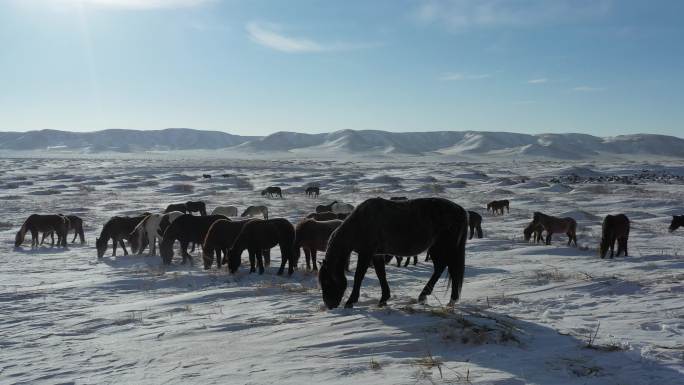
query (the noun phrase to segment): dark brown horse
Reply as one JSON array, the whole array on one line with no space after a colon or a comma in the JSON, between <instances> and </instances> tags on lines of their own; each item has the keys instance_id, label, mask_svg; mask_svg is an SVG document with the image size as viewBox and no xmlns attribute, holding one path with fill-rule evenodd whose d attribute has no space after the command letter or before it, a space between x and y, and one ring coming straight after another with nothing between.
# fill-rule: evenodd
<instances>
[{"instance_id":1,"label":"dark brown horse","mask_svg":"<svg viewBox=\"0 0 684 385\"><path fill-rule=\"evenodd\" d=\"M188 254L187 250L189 243L202 244L210 227L215 221L228 218L222 215L198 216L194 216L190 214L184 214L173 221L166 229L159 247L161 257L164 264L170 265L174 256L173 245L176 240L180 241L181 248L181 252L183 259L182 263L184 264L189 261L192 265L192 257Z\"/></svg>"},{"instance_id":2,"label":"dark brown horse","mask_svg":"<svg viewBox=\"0 0 684 385\"><path fill-rule=\"evenodd\" d=\"M669 232L673 232L679 228L679 227L684 226L684 215L679 215L681 216L673 216L673 218L669 227Z\"/></svg>"},{"instance_id":3,"label":"dark brown horse","mask_svg":"<svg viewBox=\"0 0 684 385\"><path fill-rule=\"evenodd\" d=\"M189 201L185 203L186 210L187 208L188 213L194 213L198 212L201 216L207 216L206 205L204 202L200 201Z\"/></svg>"},{"instance_id":4,"label":"dark brown horse","mask_svg":"<svg viewBox=\"0 0 684 385\"><path fill-rule=\"evenodd\" d=\"M138 248L146 246L146 238L142 239L145 245L138 245L138 238L132 234L138 224L146 218L148 214L136 217L127 217L115 216L108 220L103 227L99 237L96 238L96 244L98 260L103 257L110 239L112 240L112 245L113 251L112 256L116 256L117 243L124 249L124 255L129 255L124 243L124 239L128 241L131 247L131 252L136 252Z\"/></svg>"},{"instance_id":5,"label":"dark brown horse","mask_svg":"<svg viewBox=\"0 0 684 385\"><path fill-rule=\"evenodd\" d=\"M38 247L39 239L39 232L47 233L50 232L55 232L58 237L57 246L67 247L68 220L65 216L59 215L46 215L32 214L25 220L15 237L15 247L19 247L23 243L27 232L31 233L32 240L31 247Z\"/></svg>"},{"instance_id":6,"label":"dark brown horse","mask_svg":"<svg viewBox=\"0 0 684 385\"><path fill-rule=\"evenodd\" d=\"M316 258L317 258L317 251L326 251L328 240L333 231L344 222L336 219L331 220L319 221L312 219L305 219L297 224L295 228L295 237L294 244L297 261L299 259L301 248L304 248L307 270L311 269L310 260L313 264L313 270L317 271L318 269Z\"/></svg>"},{"instance_id":7,"label":"dark brown horse","mask_svg":"<svg viewBox=\"0 0 684 385\"><path fill-rule=\"evenodd\" d=\"M624 252L624 256L628 256L627 246L630 228L630 222L627 216L623 214L619 214L617 215L606 215L602 224L602 237L599 250L600 257L603 259L606 255L609 248L610 248L610 258L612 259L615 255L620 256L620 252ZM617 255L614 251L616 240L618 245Z\"/></svg>"},{"instance_id":8,"label":"dark brown horse","mask_svg":"<svg viewBox=\"0 0 684 385\"><path fill-rule=\"evenodd\" d=\"M395 202L379 198L371 198L360 204L332 235L329 241L324 261L318 274L324 302L329 309L339 306L347 287L347 281L344 271L351 252L355 250L358 254L358 259L352 292L344 307L352 307L358 300L362 281L369 265L372 261L381 286L382 294L379 305L383 306L390 297L390 291L386 276L383 255L412 256L428 250L433 260L434 272L418 298L422 303L432 291L436 282L447 266L451 280L451 306L459 299L462 287L465 265L465 248L468 226L468 214L462 207L448 200L440 198L423 198Z\"/></svg>"},{"instance_id":9,"label":"dark brown horse","mask_svg":"<svg viewBox=\"0 0 684 385\"><path fill-rule=\"evenodd\" d=\"M316 212L318 213L311 213L306 216L307 219L313 219L319 221L325 221L339 219L339 220L343 220L350 214L346 213L321 212Z\"/></svg>"},{"instance_id":10,"label":"dark brown horse","mask_svg":"<svg viewBox=\"0 0 684 385\"><path fill-rule=\"evenodd\" d=\"M84 245L85 241L83 226L83 221L80 217L73 215L67 215L68 223L69 221L68 231L74 230L74 236L71 243L75 242L77 237L80 237L80 243ZM54 232L47 232L42 235L41 243L42 245L47 235L51 236L53 246L54 244Z\"/></svg>"},{"instance_id":11,"label":"dark brown horse","mask_svg":"<svg viewBox=\"0 0 684 385\"><path fill-rule=\"evenodd\" d=\"M327 212L331 212L333 211L332 208L337 202L338 201L334 201L328 205L319 205L315 208L315 212L318 213Z\"/></svg>"},{"instance_id":12,"label":"dark brown horse","mask_svg":"<svg viewBox=\"0 0 684 385\"><path fill-rule=\"evenodd\" d=\"M483 231L481 225L482 221L482 217L479 213L472 211L468 211L469 221L468 220L469 228L469 238L467 239L472 239L476 231L478 239L483 238Z\"/></svg>"},{"instance_id":13,"label":"dark brown horse","mask_svg":"<svg viewBox=\"0 0 684 385\"><path fill-rule=\"evenodd\" d=\"M530 222L528 226L523 230L525 241L529 242L532 238L534 234L534 242L537 243L544 242L543 231L544 229L542 225L538 223Z\"/></svg>"},{"instance_id":14,"label":"dark brown horse","mask_svg":"<svg viewBox=\"0 0 684 385\"><path fill-rule=\"evenodd\" d=\"M167 213L175 211L181 212L185 214L189 213L188 212L188 209L185 203L181 203L179 204L172 204L168 205L164 211L164 213Z\"/></svg>"},{"instance_id":15,"label":"dark brown horse","mask_svg":"<svg viewBox=\"0 0 684 385\"><path fill-rule=\"evenodd\" d=\"M487 204L487 210L492 212L495 216L499 212L502 216L504 213L504 207L508 213L510 211L509 207L511 203L507 200L494 200L496 201L492 201Z\"/></svg>"},{"instance_id":16,"label":"dark brown horse","mask_svg":"<svg viewBox=\"0 0 684 385\"><path fill-rule=\"evenodd\" d=\"M311 197L318 197L320 194L320 188L316 186L310 186L305 189L305 192L306 196Z\"/></svg>"},{"instance_id":17,"label":"dark brown horse","mask_svg":"<svg viewBox=\"0 0 684 385\"><path fill-rule=\"evenodd\" d=\"M228 266L231 273L235 273L241 264L241 254L246 249L248 250L250 262L250 273L255 272L255 259L259 270L259 274L263 274L264 270L264 264L262 258L265 252L279 244L281 252L281 265L278 271L278 275L282 275L286 264L289 264L288 269L288 274L292 274L297 262L295 257L294 246L295 231L294 227L287 219L281 218L274 218L265 220L253 220L246 223L234 243L229 252Z\"/></svg>"},{"instance_id":18,"label":"dark brown horse","mask_svg":"<svg viewBox=\"0 0 684 385\"><path fill-rule=\"evenodd\" d=\"M228 219L221 219L214 222L209 228L202 245L204 266L205 269L210 269L213 263L215 253L217 268L220 268L223 264L227 263L228 257L228 253L234 242L244 226L250 220L232 221ZM222 260L222 252L224 257Z\"/></svg>"},{"instance_id":19,"label":"dark brown horse","mask_svg":"<svg viewBox=\"0 0 684 385\"><path fill-rule=\"evenodd\" d=\"M271 198L276 197L283 198L281 188L276 186L270 186L263 190L262 189L261 195L263 196L267 196Z\"/></svg>"},{"instance_id":20,"label":"dark brown horse","mask_svg":"<svg viewBox=\"0 0 684 385\"><path fill-rule=\"evenodd\" d=\"M546 244L550 245L553 233L565 233L568 237L568 247L573 243L577 246L576 232L577 224L573 218L569 217L562 218L546 215L537 211L533 215L533 224L537 225L541 225L546 232Z\"/></svg>"}]
</instances>

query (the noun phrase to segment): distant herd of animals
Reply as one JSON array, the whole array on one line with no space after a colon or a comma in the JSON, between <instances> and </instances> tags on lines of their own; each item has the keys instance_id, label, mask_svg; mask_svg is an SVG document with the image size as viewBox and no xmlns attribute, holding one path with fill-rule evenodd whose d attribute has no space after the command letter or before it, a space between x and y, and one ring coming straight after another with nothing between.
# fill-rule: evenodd
<instances>
[{"instance_id":1,"label":"distant herd of animals","mask_svg":"<svg viewBox=\"0 0 684 385\"><path fill-rule=\"evenodd\" d=\"M405 257L407 266L412 257L415 266L418 254L427 251L425 259L433 262L434 272L419 296L420 303L430 294L444 270L448 269L451 288L450 305L459 299L464 276L466 239L483 238L481 215L473 211L467 211L452 201L442 198L420 198L392 197L368 199L357 206L336 201L318 207L295 224L284 218L269 218L267 206L248 206L238 218L238 209L233 206L218 206L208 215L205 202L195 201L170 205L161 213L146 212L134 217L114 216L106 222L96 240L97 258L103 258L110 240L114 257L119 244L127 256L126 240L133 253L141 254L148 246L151 255L156 255L157 244L163 264L171 264L174 255L173 244L179 242L183 263L193 263L188 247L194 252L196 245L201 246L204 268L227 266L230 273L237 272L241 264L241 254L247 249L251 272L262 274L270 262L270 249L279 245L281 255L280 276L286 268L292 275L304 249L307 270L317 270L324 303L331 309L339 306L347 286L345 271L349 271L350 254L355 251L358 256L352 292L345 305L351 308L358 300L361 283L369 266L373 265L382 290L379 306L385 305L390 296L384 266L396 257L398 266ZM74 231L73 243L79 236L81 244L85 243L82 218L72 215L33 215L27 218L15 236L15 247L22 246L27 232L32 234L32 247L39 247L39 236L42 232L41 245L49 235L53 246L57 235L57 246L66 247L68 232ZM569 245L577 245L577 222L571 217L560 218L534 211L532 220L523 231L525 241L544 242L549 246L553 234L567 234ZM627 246L631 221L623 214L605 216L603 220L599 254L604 259L610 249L610 259L621 254L628 255ZM496 216L510 212L510 201L502 200L489 202L486 209ZM282 189L272 186L261 191L261 195L282 198ZM684 216L673 216L670 233L684 225ZM305 190L305 195L316 197L320 192L319 187ZM319 269L316 258L319 250L326 253Z\"/></svg>"}]
</instances>

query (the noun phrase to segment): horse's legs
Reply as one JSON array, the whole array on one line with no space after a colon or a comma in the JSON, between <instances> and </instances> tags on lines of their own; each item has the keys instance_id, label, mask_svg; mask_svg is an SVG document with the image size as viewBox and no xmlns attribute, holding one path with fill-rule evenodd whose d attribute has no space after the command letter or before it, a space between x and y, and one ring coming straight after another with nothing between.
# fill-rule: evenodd
<instances>
[{"instance_id":1,"label":"horse's legs","mask_svg":"<svg viewBox=\"0 0 684 385\"><path fill-rule=\"evenodd\" d=\"M417 255L414 255L413 258L413 264L414 266L417 265L417 259L418 261Z\"/></svg>"},{"instance_id":2,"label":"horse's legs","mask_svg":"<svg viewBox=\"0 0 684 385\"><path fill-rule=\"evenodd\" d=\"M118 241L114 238L112 238L113 248L113 252L112 256L116 256L117 245Z\"/></svg>"},{"instance_id":3,"label":"horse's legs","mask_svg":"<svg viewBox=\"0 0 684 385\"><path fill-rule=\"evenodd\" d=\"M249 258L250 264L250 273L252 273L256 272L255 264L256 262L256 252L253 250L248 249Z\"/></svg>"},{"instance_id":4,"label":"horse's legs","mask_svg":"<svg viewBox=\"0 0 684 385\"><path fill-rule=\"evenodd\" d=\"M310 253L310 249L306 247L303 247L304 251L306 263L306 266L307 270L311 270L310 260L311 258ZM314 263L315 265L315 260Z\"/></svg>"},{"instance_id":5,"label":"horse's legs","mask_svg":"<svg viewBox=\"0 0 684 385\"><path fill-rule=\"evenodd\" d=\"M622 240L622 249L625 257L629 256L628 255L627 246L628 242L628 238L626 237L624 237L620 240Z\"/></svg>"},{"instance_id":6,"label":"horse's legs","mask_svg":"<svg viewBox=\"0 0 684 385\"><path fill-rule=\"evenodd\" d=\"M390 297L390 290L388 282L386 278L385 265L382 257L374 257L373 262L376 274L380 283L382 292L380 300L378 304L379 307L385 306L387 301Z\"/></svg>"},{"instance_id":7,"label":"horse's legs","mask_svg":"<svg viewBox=\"0 0 684 385\"><path fill-rule=\"evenodd\" d=\"M547 230L546 243L546 245L550 245L551 244L552 234L553 234L552 232Z\"/></svg>"},{"instance_id":8,"label":"horse's legs","mask_svg":"<svg viewBox=\"0 0 684 385\"><path fill-rule=\"evenodd\" d=\"M124 251L124 256L128 255L128 252L125 246L125 244L122 238L120 241L119 239L120 244Z\"/></svg>"},{"instance_id":9,"label":"horse's legs","mask_svg":"<svg viewBox=\"0 0 684 385\"><path fill-rule=\"evenodd\" d=\"M270 261L271 263L270 254L270 249L264 249L262 254L264 258L265 265L266 267L270 267Z\"/></svg>"},{"instance_id":10,"label":"horse's legs","mask_svg":"<svg viewBox=\"0 0 684 385\"><path fill-rule=\"evenodd\" d=\"M435 284L442 274L446 267L446 263L444 263L443 257L441 253L437 255L430 255L433 262L434 270L432 275L428 282L420 294L418 300L419 303L425 303L426 297L432 293Z\"/></svg>"},{"instance_id":11,"label":"horse's legs","mask_svg":"<svg viewBox=\"0 0 684 385\"><path fill-rule=\"evenodd\" d=\"M469 240L473 238L474 234L475 226L471 224L469 224L469 238L468 238Z\"/></svg>"},{"instance_id":12,"label":"horse's legs","mask_svg":"<svg viewBox=\"0 0 684 385\"><path fill-rule=\"evenodd\" d=\"M55 244L54 233L54 232L50 232L51 240L51 245L53 248ZM59 234L58 237L59 239Z\"/></svg>"},{"instance_id":13,"label":"horse's legs","mask_svg":"<svg viewBox=\"0 0 684 385\"><path fill-rule=\"evenodd\" d=\"M48 233L49 232L44 232L41 239L40 244L41 245L43 245L46 237L47 237Z\"/></svg>"},{"instance_id":14,"label":"horse's legs","mask_svg":"<svg viewBox=\"0 0 684 385\"><path fill-rule=\"evenodd\" d=\"M350 296L345 304L345 308L352 308L353 304L357 302L359 297L361 284L369 265L370 259L372 254L359 253L358 256L357 265L354 278L353 289Z\"/></svg>"},{"instance_id":15,"label":"horse's legs","mask_svg":"<svg viewBox=\"0 0 684 385\"><path fill-rule=\"evenodd\" d=\"M192 264L192 259L190 255L187 250L189 243L188 241L181 241L180 244L181 244L182 264L185 264L189 259L191 266Z\"/></svg>"},{"instance_id":16,"label":"horse's legs","mask_svg":"<svg viewBox=\"0 0 684 385\"><path fill-rule=\"evenodd\" d=\"M313 249L310 249L311 257L314 271L318 271L317 262L317 251L315 248L311 248Z\"/></svg>"},{"instance_id":17,"label":"horse's legs","mask_svg":"<svg viewBox=\"0 0 684 385\"><path fill-rule=\"evenodd\" d=\"M406 257L406 260L404 264L404 267L407 267L409 265L411 258L412 257Z\"/></svg>"},{"instance_id":18,"label":"horse's legs","mask_svg":"<svg viewBox=\"0 0 684 385\"><path fill-rule=\"evenodd\" d=\"M281 264L279 269L277 273L277 275L282 275L284 271L285 266L288 261L289 260L288 255L286 252L282 252L284 251L282 247L281 248Z\"/></svg>"},{"instance_id":19,"label":"horse's legs","mask_svg":"<svg viewBox=\"0 0 684 385\"><path fill-rule=\"evenodd\" d=\"M483 238L483 231L480 224L479 223L476 227L478 240L479 239Z\"/></svg>"},{"instance_id":20,"label":"horse's legs","mask_svg":"<svg viewBox=\"0 0 684 385\"><path fill-rule=\"evenodd\" d=\"M256 253L257 265L259 273L261 276L263 274L265 270L264 266L263 255L263 250L261 249L257 249ZM281 269L283 269L285 258L282 258L283 262L281 266ZM279 270L279 274L282 274L281 270L280 272Z\"/></svg>"},{"instance_id":21,"label":"horse's legs","mask_svg":"<svg viewBox=\"0 0 684 385\"><path fill-rule=\"evenodd\" d=\"M399 256L395 256L397 263L397 267L401 267L401 263L403 258Z\"/></svg>"}]
</instances>

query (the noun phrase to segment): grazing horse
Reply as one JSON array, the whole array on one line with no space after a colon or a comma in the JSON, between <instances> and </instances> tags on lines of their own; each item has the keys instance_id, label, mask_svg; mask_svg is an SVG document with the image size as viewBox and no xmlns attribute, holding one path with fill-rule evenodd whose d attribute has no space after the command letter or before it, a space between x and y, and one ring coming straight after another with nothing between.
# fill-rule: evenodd
<instances>
[{"instance_id":1,"label":"grazing horse","mask_svg":"<svg viewBox=\"0 0 684 385\"><path fill-rule=\"evenodd\" d=\"M313 219L317 221L323 221L332 220L336 219L343 220L350 214L346 213L323 212L318 212L314 213L311 213L306 216L307 219Z\"/></svg>"},{"instance_id":2,"label":"grazing horse","mask_svg":"<svg viewBox=\"0 0 684 385\"><path fill-rule=\"evenodd\" d=\"M432 291L436 282L447 267L451 281L451 299L449 304L453 305L459 298L461 292L465 267L465 248L468 226L468 214L462 207L448 200L441 198L423 198L394 202L380 198L371 198L359 205L337 230L331 235L323 264L318 272L324 302L329 309L337 307L343 298L347 285L344 269L352 251L359 253L352 292L344 306L350 308L358 301L361 284L367 269L372 260L382 289L382 295L378 305L383 306L390 297L390 290L386 277L382 255L414 256L428 249L434 264L434 272L419 296L419 302L423 302Z\"/></svg>"},{"instance_id":3,"label":"grazing horse","mask_svg":"<svg viewBox=\"0 0 684 385\"><path fill-rule=\"evenodd\" d=\"M673 232L677 229L682 226L684 226L684 215L679 215L681 216L673 216L672 222L671 223L669 227L669 232Z\"/></svg>"},{"instance_id":4,"label":"grazing horse","mask_svg":"<svg viewBox=\"0 0 684 385\"><path fill-rule=\"evenodd\" d=\"M315 212L317 213L328 212L333 212L332 207L334 205L338 202L336 201L334 201L328 205L319 205L315 208Z\"/></svg>"},{"instance_id":5,"label":"grazing horse","mask_svg":"<svg viewBox=\"0 0 684 385\"><path fill-rule=\"evenodd\" d=\"M546 232L546 244L550 245L553 233L565 233L569 237L568 242L568 246L570 246L572 241L576 247L577 245L576 231L577 223L573 218L569 217L562 218L551 216L538 212L534 212L533 217L533 225L541 225Z\"/></svg>"},{"instance_id":6,"label":"grazing horse","mask_svg":"<svg viewBox=\"0 0 684 385\"><path fill-rule=\"evenodd\" d=\"M108 242L111 238L113 250L112 256L116 256L117 244L120 244L124 251L124 255L128 255L128 252L123 241L125 239L130 242L132 252L136 252L139 248L143 248L147 245L137 243L137 238L131 235L138 224L146 218L149 214L136 217L127 217L115 216L108 220L103 227L99 237L96 238L96 244L98 260L103 257L107 247Z\"/></svg>"},{"instance_id":7,"label":"grazing horse","mask_svg":"<svg viewBox=\"0 0 684 385\"><path fill-rule=\"evenodd\" d=\"M240 233L244 225L251 220L233 221L226 219L221 219L214 222L210 227L204 239L202 246L203 254L204 269L210 269L214 260L214 253L216 256L217 268L220 268L223 264L227 263L229 251L235 240ZM222 260L222 252L224 257Z\"/></svg>"},{"instance_id":8,"label":"grazing horse","mask_svg":"<svg viewBox=\"0 0 684 385\"><path fill-rule=\"evenodd\" d=\"M172 204L168 205L166 209L165 208L164 213L170 213L168 212L178 211L183 213L186 214L188 213L188 209L186 205L187 204L181 203L179 204Z\"/></svg>"},{"instance_id":9,"label":"grazing horse","mask_svg":"<svg viewBox=\"0 0 684 385\"><path fill-rule=\"evenodd\" d=\"M509 213L510 211L509 207L510 203L508 200L494 200L496 201L492 201L487 204L487 209L488 213L490 211L495 215L499 212L502 216L504 213L504 207Z\"/></svg>"},{"instance_id":10,"label":"grazing horse","mask_svg":"<svg viewBox=\"0 0 684 385\"><path fill-rule=\"evenodd\" d=\"M182 256L184 265L188 260L192 266L192 257L188 254L187 250L189 243L202 244L208 230L215 221L228 218L222 215L200 216L194 216L190 214L185 214L175 219L166 229L159 247L160 251L160 255L164 264L170 265L174 256L173 245L177 239L180 243Z\"/></svg>"},{"instance_id":11,"label":"grazing horse","mask_svg":"<svg viewBox=\"0 0 684 385\"><path fill-rule=\"evenodd\" d=\"M525 241L529 242L534 233L534 242L537 243L544 242L543 232L544 228L538 223L530 222L528 226L523 230L524 236Z\"/></svg>"},{"instance_id":12,"label":"grazing horse","mask_svg":"<svg viewBox=\"0 0 684 385\"><path fill-rule=\"evenodd\" d=\"M189 201L185 203L185 205L189 214L197 212L202 216L207 216L206 205L204 202L200 201Z\"/></svg>"},{"instance_id":13,"label":"grazing horse","mask_svg":"<svg viewBox=\"0 0 684 385\"><path fill-rule=\"evenodd\" d=\"M335 213L345 213L349 214L350 213L354 210L354 206L350 204L338 202L332 205L332 209L331 211Z\"/></svg>"},{"instance_id":14,"label":"grazing horse","mask_svg":"<svg viewBox=\"0 0 684 385\"><path fill-rule=\"evenodd\" d=\"M80 243L84 245L85 241L83 226L83 220L79 217L75 215L67 215L68 223L68 231L74 230L74 236L71 243L75 243L78 236L80 239ZM42 245L47 235L51 235L52 243L54 246L54 232L45 232L42 237L41 242Z\"/></svg>"},{"instance_id":15,"label":"grazing horse","mask_svg":"<svg viewBox=\"0 0 684 385\"><path fill-rule=\"evenodd\" d=\"M267 196L271 198L275 196L279 197L282 199L283 197L281 188L276 186L270 186L263 190L262 189L261 195L263 196Z\"/></svg>"},{"instance_id":16,"label":"grazing horse","mask_svg":"<svg viewBox=\"0 0 684 385\"><path fill-rule=\"evenodd\" d=\"M31 247L33 248L38 247L39 237L39 232L47 233L48 232L55 232L58 237L57 246L67 247L67 234L69 226L68 218L62 215L47 215L31 214L24 222L15 236L15 247L19 247L23 243L27 232L31 233L32 240Z\"/></svg>"},{"instance_id":17,"label":"grazing horse","mask_svg":"<svg viewBox=\"0 0 684 385\"><path fill-rule=\"evenodd\" d=\"M175 211L163 214L150 214L137 225L131 234L131 236L136 237L138 245L143 245L145 242L144 237L147 236L147 243L150 247L150 255L156 255L156 247L157 241L161 242L163 236L163 232L161 229L161 224L164 220L165 224L164 230L176 219L185 213ZM140 255L144 251L145 247L139 247L136 254Z\"/></svg>"},{"instance_id":18,"label":"grazing horse","mask_svg":"<svg viewBox=\"0 0 684 385\"><path fill-rule=\"evenodd\" d=\"M230 273L235 273L241 264L241 254L246 249L248 250L250 262L250 273L255 272L255 258L259 270L259 274L263 274L264 270L264 264L262 258L264 251L269 250L277 245L280 245L281 255L281 265L277 274L282 276L286 263L289 264L288 273L290 275L294 272L294 268L297 263L294 250L295 228L287 219L281 218L274 218L266 220L252 220L245 224L236 239L229 252L228 265Z\"/></svg>"},{"instance_id":19,"label":"grazing horse","mask_svg":"<svg viewBox=\"0 0 684 385\"><path fill-rule=\"evenodd\" d=\"M249 206L241 215L241 217L252 217L256 215L262 215L264 219L268 219L268 208L265 206Z\"/></svg>"},{"instance_id":20,"label":"grazing horse","mask_svg":"<svg viewBox=\"0 0 684 385\"><path fill-rule=\"evenodd\" d=\"M624 252L624 256L628 256L627 246L630 228L630 222L627 216L623 214L616 215L606 215L602 224L602 237L599 252L602 259L606 256L608 250L610 247L610 258L612 259L615 255L619 256L622 250ZM614 253L614 249L616 240L618 244L617 254Z\"/></svg>"},{"instance_id":21,"label":"grazing horse","mask_svg":"<svg viewBox=\"0 0 684 385\"><path fill-rule=\"evenodd\" d=\"M238 215L238 211L237 207L233 206L218 206L212 211L211 215L224 215L228 217L237 217Z\"/></svg>"},{"instance_id":22,"label":"grazing horse","mask_svg":"<svg viewBox=\"0 0 684 385\"><path fill-rule=\"evenodd\" d=\"M482 216L478 213L473 211L468 211L469 219L469 240L473 238L475 232L476 230L478 239L483 238L483 233L481 225L482 220Z\"/></svg>"},{"instance_id":23,"label":"grazing horse","mask_svg":"<svg viewBox=\"0 0 684 385\"><path fill-rule=\"evenodd\" d=\"M307 197L318 197L320 194L320 188L316 186L310 186L305 189L305 193Z\"/></svg>"},{"instance_id":24,"label":"grazing horse","mask_svg":"<svg viewBox=\"0 0 684 385\"><path fill-rule=\"evenodd\" d=\"M313 264L313 270L317 271L318 268L316 260L317 256L317 251L326 251L328 240L333 231L344 222L337 219L321 221L310 219L304 219L295 226L295 238L294 243L296 258L298 260L303 247L305 255L307 270L311 270L310 260Z\"/></svg>"}]
</instances>

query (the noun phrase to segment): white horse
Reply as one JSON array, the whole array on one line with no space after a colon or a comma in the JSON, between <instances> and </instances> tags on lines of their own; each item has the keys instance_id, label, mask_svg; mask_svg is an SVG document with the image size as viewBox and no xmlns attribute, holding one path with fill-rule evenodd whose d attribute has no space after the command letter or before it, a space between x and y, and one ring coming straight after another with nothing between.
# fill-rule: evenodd
<instances>
[{"instance_id":1,"label":"white horse","mask_svg":"<svg viewBox=\"0 0 684 385\"><path fill-rule=\"evenodd\" d=\"M148 216L138 224L131 234L137 238L138 244L142 244L143 237L147 235L151 255L156 255L156 240L158 239L161 244L162 237L159 233L160 223L164 217L168 218L168 222L171 223L177 218L185 214L176 210L165 214L152 214ZM142 247L137 253L138 255L142 254Z\"/></svg>"},{"instance_id":2,"label":"white horse","mask_svg":"<svg viewBox=\"0 0 684 385\"><path fill-rule=\"evenodd\" d=\"M228 217L237 217L238 215L238 211L237 207L233 206L218 206L212 211L211 215L224 215Z\"/></svg>"},{"instance_id":3,"label":"white horse","mask_svg":"<svg viewBox=\"0 0 684 385\"><path fill-rule=\"evenodd\" d=\"M264 219L268 219L268 208L265 206L250 206L242 213L241 217L248 217L246 216L252 217L259 214L263 215Z\"/></svg>"},{"instance_id":4,"label":"white horse","mask_svg":"<svg viewBox=\"0 0 684 385\"><path fill-rule=\"evenodd\" d=\"M332 212L335 213L344 213L348 214L352 212L354 210L354 206L350 204L337 202L332 205Z\"/></svg>"}]
</instances>

